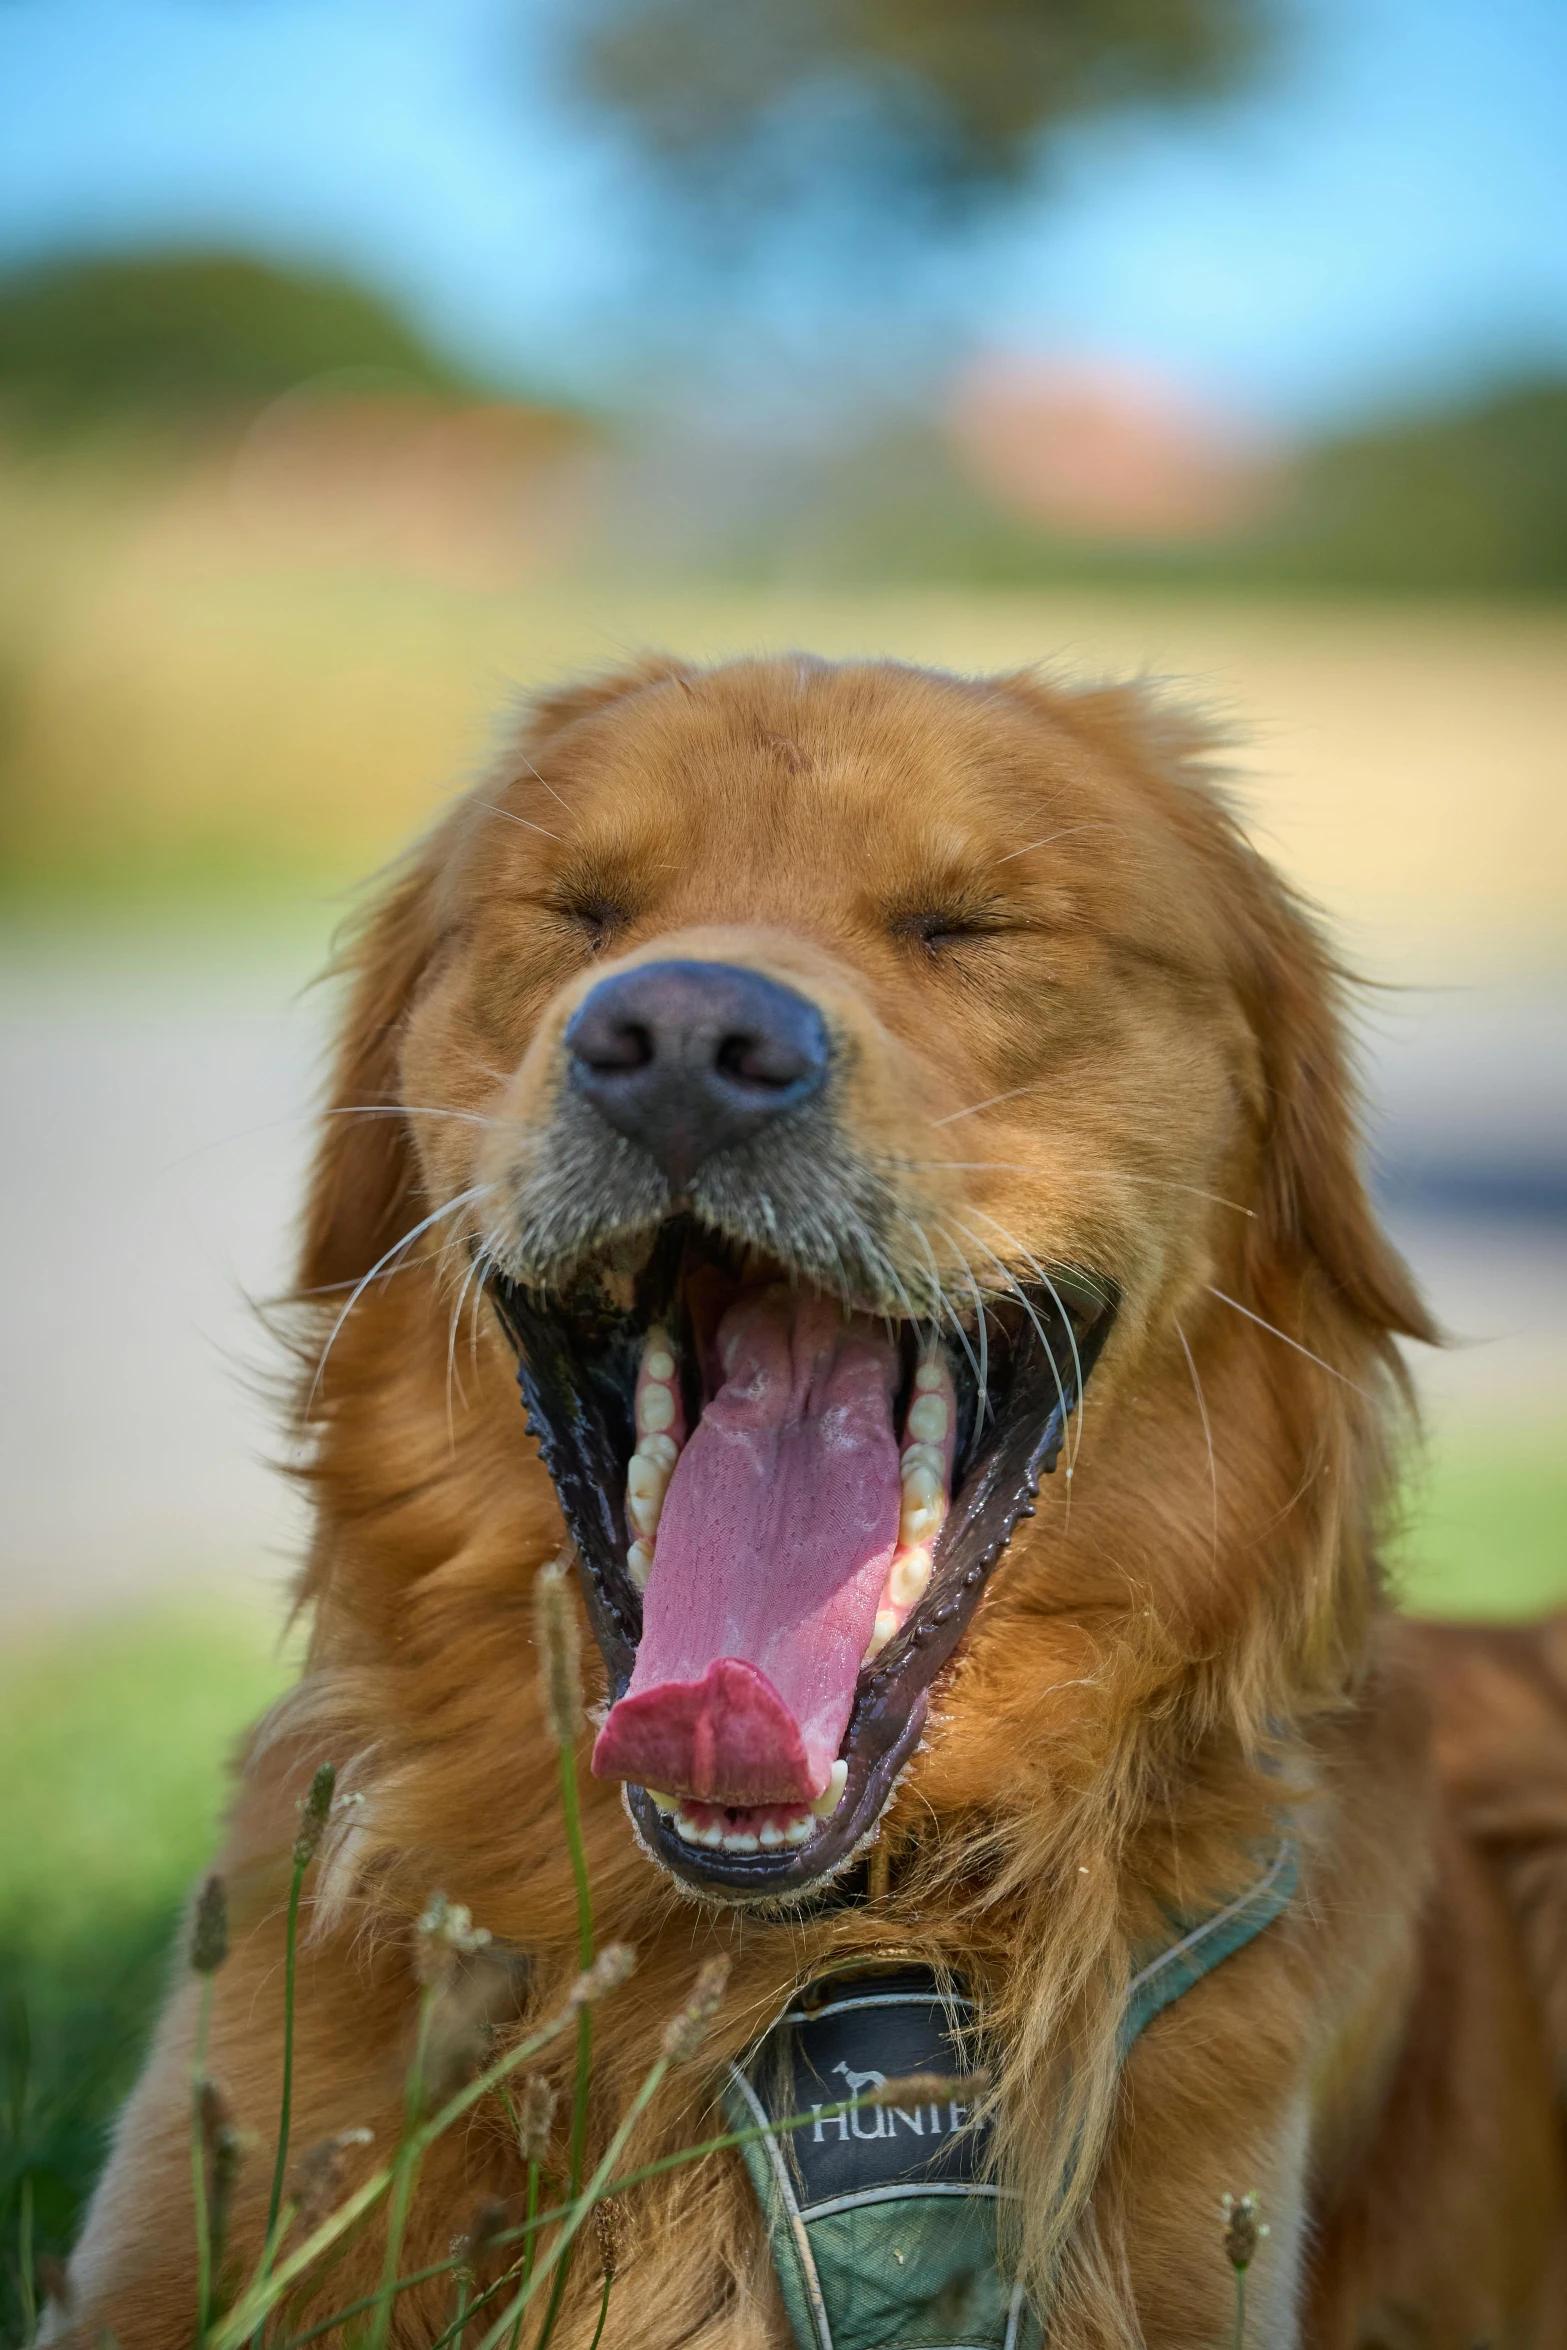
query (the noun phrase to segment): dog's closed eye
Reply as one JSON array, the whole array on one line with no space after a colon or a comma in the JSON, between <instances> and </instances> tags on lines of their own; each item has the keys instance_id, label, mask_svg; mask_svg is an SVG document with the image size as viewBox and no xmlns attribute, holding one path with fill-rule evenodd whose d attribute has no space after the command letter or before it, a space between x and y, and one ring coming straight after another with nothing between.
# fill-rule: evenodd
<instances>
[{"instance_id":1,"label":"dog's closed eye","mask_svg":"<svg viewBox=\"0 0 1567 2350\"><path fill-rule=\"evenodd\" d=\"M577 933L589 953L596 956L604 952L632 919L630 907L608 891L590 887L582 889L564 888L550 900L550 910Z\"/></svg>"},{"instance_id":2,"label":"dog's closed eye","mask_svg":"<svg viewBox=\"0 0 1567 2350\"><path fill-rule=\"evenodd\" d=\"M913 943L932 959L940 959L947 951L1007 934L1023 927L1012 909L989 903L956 900L897 911L889 924L894 936Z\"/></svg>"}]
</instances>

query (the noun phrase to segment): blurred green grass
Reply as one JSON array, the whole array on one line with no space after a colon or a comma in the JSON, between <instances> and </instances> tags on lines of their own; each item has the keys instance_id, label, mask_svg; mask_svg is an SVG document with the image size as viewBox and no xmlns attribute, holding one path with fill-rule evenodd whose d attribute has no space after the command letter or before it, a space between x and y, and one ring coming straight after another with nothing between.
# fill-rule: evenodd
<instances>
[{"instance_id":1,"label":"blurred green grass","mask_svg":"<svg viewBox=\"0 0 1567 2350\"><path fill-rule=\"evenodd\" d=\"M205 1600L160 1605L102 1624L10 1635L0 1665L0 2343L21 2339L17 2252L25 2180L31 2198L35 2251L59 2257L69 2249L81 2208L106 2151L108 2127L135 2074L168 1969L171 1938L188 1885L213 1848L224 1799L225 1763L237 1737L290 1678L274 1627L256 1608Z\"/></svg>"},{"instance_id":2,"label":"blurred green grass","mask_svg":"<svg viewBox=\"0 0 1567 2350\"><path fill-rule=\"evenodd\" d=\"M1567 1445L1558 1426L1506 1435L1485 1424L1464 1439L1451 1430L1409 1478L1406 1531L1392 1554L1396 1588L1408 1612L1431 1616L1526 1618L1567 1606Z\"/></svg>"},{"instance_id":3,"label":"blurred green grass","mask_svg":"<svg viewBox=\"0 0 1567 2350\"><path fill-rule=\"evenodd\" d=\"M75 1624L12 1640L0 1662L0 1987L5 1997L5 2083L0 2088L0 2254L7 2271L0 2339L16 2338L15 2258L21 2180L31 2177L38 2250L63 2254L105 2150L107 2127L134 2074L165 1976L181 1903L212 1850L223 1806L226 1762L238 1736L287 1682L292 1667L271 1622L256 1609L205 1599L165 1603L91 1628ZM1567 1451L1551 1430L1445 1442L1411 1479L1407 1526L1394 1557L1399 1590L1413 1612L1523 1617L1567 1602Z\"/></svg>"},{"instance_id":4,"label":"blurred green grass","mask_svg":"<svg viewBox=\"0 0 1567 2350\"><path fill-rule=\"evenodd\" d=\"M207 1600L164 1603L105 1623L25 1633L10 1645L0 1670L0 1929L8 1946L28 1949L48 1963L91 1944L106 1918L176 1899L212 1842L220 1814L225 1760L241 1731L287 1683L290 1670L271 1621L258 1607Z\"/></svg>"}]
</instances>

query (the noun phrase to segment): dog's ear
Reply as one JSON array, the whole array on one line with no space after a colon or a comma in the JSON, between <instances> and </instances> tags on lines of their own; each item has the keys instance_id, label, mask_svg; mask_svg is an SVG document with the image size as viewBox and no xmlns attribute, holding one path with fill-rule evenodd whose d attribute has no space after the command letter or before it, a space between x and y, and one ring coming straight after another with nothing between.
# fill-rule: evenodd
<instances>
[{"instance_id":1,"label":"dog's ear","mask_svg":"<svg viewBox=\"0 0 1567 2350\"><path fill-rule=\"evenodd\" d=\"M299 1270L299 1293L326 1292L362 1279L417 1219L418 1176L404 1120L399 1116L401 1035L408 1006L442 936L441 880L466 825L469 802L460 801L347 935L328 975L347 984L346 1009L333 1061L326 1114L309 1187ZM645 688L688 676L685 666L669 656L649 655L632 666L541 694L526 706L495 763L501 781L526 780L529 761L570 726ZM495 787L479 785L480 800Z\"/></svg>"},{"instance_id":2,"label":"dog's ear","mask_svg":"<svg viewBox=\"0 0 1567 2350\"><path fill-rule=\"evenodd\" d=\"M1237 987L1256 1041L1262 1072L1262 1178L1255 1240L1275 1265L1314 1264L1339 1304L1372 1332L1438 1343L1438 1332L1401 1257L1386 1238L1369 1197L1363 1165L1361 1095L1348 1044L1347 1008L1352 982L1333 958L1310 912L1265 861L1236 834L1233 849L1242 884L1234 891Z\"/></svg>"},{"instance_id":3,"label":"dog's ear","mask_svg":"<svg viewBox=\"0 0 1567 2350\"><path fill-rule=\"evenodd\" d=\"M349 931L327 976L346 985L346 1006L333 1058L326 1108L307 1195L298 1279L300 1295L331 1291L363 1279L413 1220L418 1181L405 1121L400 1114L400 1048L405 1015L421 975L439 941L435 885L447 827L443 826Z\"/></svg>"},{"instance_id":4,"label":"dog's ear","mask_svg":"<svg viewBox=\"0 0 1567 2350\"><path fill-rule=\"evenodd\" d=\"M1058 693L1028 675L1004 683L1141 781L1209 874L1216 917L1227 936L1232 979L1255 1041L1260 1067L1261 1197L1252 1234L1257 1271L1312 1264L1342 1307L1370 1331L1438 1342L1438 1333L1407 1268L1380 1228L1367 1191L1361 1160L1361 1099L1348 1042L1347 1008L1353 982L1336 962L1312 913L1248 840L1215 774L1223 734L1200 714L1134 686Z\"/></svg>"}]
</instances>

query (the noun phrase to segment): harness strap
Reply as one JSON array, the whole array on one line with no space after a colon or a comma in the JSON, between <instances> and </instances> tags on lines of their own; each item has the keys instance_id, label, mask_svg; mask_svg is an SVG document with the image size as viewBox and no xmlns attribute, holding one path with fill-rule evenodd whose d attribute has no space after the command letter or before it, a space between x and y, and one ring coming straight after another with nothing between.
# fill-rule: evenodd
<instances>
[{"instance_id":1,"label":"harness strap","mask_svg":"<svg viewBox=\"0 0 1567 2350\"><path fill-rule=\"evenodd\" d=\"M942 1988L930 1968L910 1967L813 1985L773 2025L742 2064L731 2065L722 2103L731 2128L763 2130L741 2149L766 2219L769 2244L797 2350L1039 2350L1044 2327L1017 2284L1004 2276L998 2253L997 2208L1006 2191L984 2176L985 2131L960 2086L971 2073L972 2003L960 1990ZM1287 1906L1300 1880L1297 1849L1285 1834L1258 1879L1237 1898L1206 1918L1186 1924L1132 1976L1118 2036L1121 2062L1151 2019L1266 1928ZM914 2073L937 2074L954 2083L954 2094L910 2107L874 2105L844 2116L829 2107ZM802 2127L784 2131L775 2125L800 2114L813 2117Z\"/></svg>"},{"instance_id":2,"label":"harness strap","mask_svg":"<svg viewBox=\"0 0 1567 2350\"><path fill-rule=\"evenodd\" d=\"M1122 2062L1147 2023L1228 1957L1251 1941L1284 1911L1299 1886L1299 1855L1292 1836L1280 1836L1267 1869L1246 1891L1218 1911L1191 1926L1139 1969L1130 1982L1119 2035Z\"/></svg>"}]
</instances>

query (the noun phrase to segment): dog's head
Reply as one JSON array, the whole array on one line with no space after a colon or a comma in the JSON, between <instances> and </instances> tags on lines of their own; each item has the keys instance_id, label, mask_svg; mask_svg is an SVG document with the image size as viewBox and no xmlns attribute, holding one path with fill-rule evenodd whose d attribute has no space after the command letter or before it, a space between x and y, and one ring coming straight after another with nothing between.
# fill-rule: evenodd
<instances>
[{"instance_id":1,"label":"dog's head","mask_svg":"<svg viewBox=\"0 0 1567 2350\"><path fill-rule=\"evenodd\" d=\"M1356 1170L1328 967L1313 934L1198 772L1199 735L1129 694L1054 695L1027 677L975 683L893 667L781 660L697 673L660 663L539 704L495 776L457 807L371 922L312 1207L304 1284L346 1297L411 1246L449 1282L451 1332L465 1299L494 1308L486 1345L514 1352L532 1429L570 1531L610 1687L593 1769L619 1781L646 1850L686 1884L723 1899L799 1899L866 1842L922 1735L932 1683L958 1649L1043 1475L1072 1458L1086 1382L1113 1401L1219 1288L1239 1298L1281 1279L1366 1333L1423 1328L1417 1304L1371 1223Z\"/></svg>"}]
</instances>

